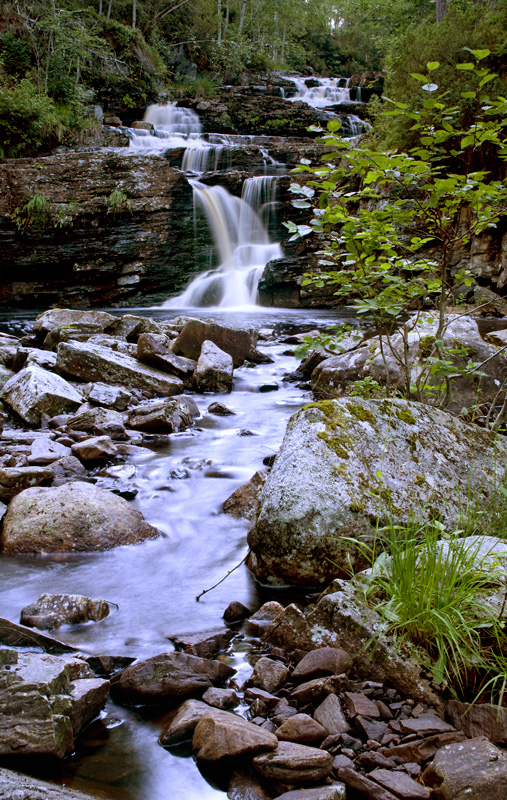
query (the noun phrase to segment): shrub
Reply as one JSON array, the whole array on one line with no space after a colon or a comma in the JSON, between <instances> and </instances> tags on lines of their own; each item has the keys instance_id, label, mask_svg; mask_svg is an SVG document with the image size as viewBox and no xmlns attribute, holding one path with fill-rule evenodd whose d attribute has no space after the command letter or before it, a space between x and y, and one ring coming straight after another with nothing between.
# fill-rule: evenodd
<instances>
[{"instance_id":1,"label":"shrub","mask_svg":"<svg viewBox=\"0 0 507 800\"><path fill-rule=\"evenodd\" d=\"M17 157L34 153L42 146L52 144L59 140L63 132L63 126L59 120L54 102L45 93L39 92L31 82L25 78L14 86L10 86L5 83L0 82L0 157Z\"/></svg>"}]
</instances>

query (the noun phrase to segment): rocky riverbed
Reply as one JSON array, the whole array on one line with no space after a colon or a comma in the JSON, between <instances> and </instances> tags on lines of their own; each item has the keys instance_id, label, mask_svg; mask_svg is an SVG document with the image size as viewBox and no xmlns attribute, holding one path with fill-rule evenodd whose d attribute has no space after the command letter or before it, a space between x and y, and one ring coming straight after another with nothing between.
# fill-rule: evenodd
<instances>
[{"instance_id":1,"label":"rocky riverbed","mask_svg":"<svg viewBox=\"0 0 507 800\"><path fill-rule=\"evenodd\" d=\"M139 800L173 794L186 800L227 795L232 800L338 800L342 798L459 800L465 787L474 800L503 798L507 784L507 715L484 703L469 710L436 687L415 649L395 650L378 617L364 608L346 580L333 580L351 553L337 547L331 572L326 557L341 535L371 537L371 519L379 509L367 508L380 459L402 523L407 505L425 507L446 479L451 499L475 458L477 489L485 498L495 475L488 434L446 412L426 412L416 404L342 398L353 359L363 357L361 336L343 356L309 360L297 372L292 350L315 320L246 325L218 317L211 320L161 314L115 314L57 309L45 312L22 334L9 324L0 335L2 426L0 445L1 559L0 688L0 797L80 797L10 771L14 768L100 797ZM489 349L473 320L459 336ZM501 353L485 382L500 378L507 367ZM250 527L248 565L259 584L246 576L245 536ZM369 368L374 364L375 339L368 340ZM210 592L202 593L230 571L230 577ZM495 458L507 456L500 441ZM395 466L405 464L405 483Z\"/></svg>"}]
</instances>

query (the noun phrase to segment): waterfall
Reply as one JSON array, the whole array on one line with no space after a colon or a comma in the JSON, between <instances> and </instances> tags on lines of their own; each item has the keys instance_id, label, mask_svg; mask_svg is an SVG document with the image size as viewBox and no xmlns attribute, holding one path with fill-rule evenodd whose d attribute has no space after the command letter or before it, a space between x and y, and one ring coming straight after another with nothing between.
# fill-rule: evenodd
<instances>
[{"instance_id":1,"label":"waterfall","mask_svg":"<svg viewBox=\"0 0 507 800\"><path fill-rule=\"evenodd\" d=\"M287 98L291 101L301 101L315 108L324 108L330 105L352 102L350 97L349 80L342 78L316 78L311 80L319 83L316 86L308 87L305 82L306 78L289 76L285 77L293 82L297 88L297 92L293 97Z\"/></svg>"},{"instance_id":2,"label":"waterfall","mask_svg":"<svg viewBox=\"0 0 507 800\"><path fill-rule=\"evenodd\" d=\"M271 175L245 180L242 199L232 196L225 188L218 186L209 187L196 180L190 180L194 193L194 204L204 212L212 233L218 256L219 266L197 276L181 296L165 302L163 307L181 308L192 307L240 307L256 305L258 295L257 284L268 261L283 256L280 244L271 242L262 218L273 213L276 189L275 180Z\"/></svg>"}]
</instances>

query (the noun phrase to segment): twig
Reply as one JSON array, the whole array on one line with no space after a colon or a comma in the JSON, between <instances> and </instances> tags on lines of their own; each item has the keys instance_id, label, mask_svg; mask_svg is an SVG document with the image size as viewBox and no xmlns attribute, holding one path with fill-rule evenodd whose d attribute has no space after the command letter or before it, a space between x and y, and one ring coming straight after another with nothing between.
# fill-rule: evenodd
<instances>
[{"instance_id":1,"label":"twig","mask_svg":"<svg viewBox=\"0 0 507 800\"><path fill-rule=\"evenodd\" d=\"M222 578L215 584L207 589L203 590L200 594L196 596L196 601L199 602L200 598L205 594L213 590L214 589L227 579L228 576L242 565L246 560L248 553L247 553L240 562L227 572L225 576Z\"/></svg>"}]
</instances>

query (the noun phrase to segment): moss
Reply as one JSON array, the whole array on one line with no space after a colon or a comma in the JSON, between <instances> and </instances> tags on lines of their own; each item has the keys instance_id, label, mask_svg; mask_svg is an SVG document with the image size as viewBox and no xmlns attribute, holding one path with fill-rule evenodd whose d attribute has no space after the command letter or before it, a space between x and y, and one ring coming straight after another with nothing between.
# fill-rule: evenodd
<instances>
[{"instance_id":1,"label":"moss","mask_svg":"<svg viewBox=\"0 0 507 800\"><path fill-rule=\"evenodd\" d=\"M361 421L365 421L375 425L375 418L373 414L370 410L359 404L350 402L352 403L347 403L347 408L352 416Z\"/></svg>"},{"instance_id":2,"label":"moss","mask_svg":"<svg viewBox=\"0 0 507 800\"><path fill-rule=\"evenodd\" d=\"M326 432L323 431L317 434L318 438L324 441L327 446L331 449L341 458L345 459L349 459L349 455L346 449L344 448L342 440L340 437L330 435Z\"/></svg>"},{"instance_id":3,"label":"moss","mask_svg":"<svg viewBox=\"0 0 507 800\"><path fill-rule=\"evenodd\" d=\"M424 477L418 474L415 480L415 484L418 486L422 486L426 484L426 481Z\"/></svg>"},{"instance_id":4,"label":"moss","mask_svg":"<svg viewBox=\"0 0 507 800\"><path fill-rule=\"evenodd\" d=\"M365 507L363 502L356 500L357 501L352 501L349 506L349 510L353 513L359 513L364 511Z\"/></svg>"},{"instance_id":5,"label":"moss","mask_svg":"<svg viewBox=\"0 0 507 800\"><path fill-rule=\"evenodd\" d=\"M396 415L398 419L406 423L411 425L415 425L416 421L414 417L411 412L407 409L396 409Z\"/></svg>"},{"instance_id":6,"label":"moss","mask_svg":"<svg viewBox=\"0 0 507 800\"><path fill-rule=\"evenodd\" d=\"M418 437L416 433L412 433L408 438L408 441L411 454L413 455L417 449L417 445Z\"/></svg>"},{"instance_id":7,"label":"moss","mask_svg":"<svg viewBox=\"0 0 507 800\"><path fill-rule=\"evenodd\" d=\"M431 355L436 339L434 335L428 335L421 338L419 343L420 355L423 359L427 358Z\"/></svg>"}]
</instances>

